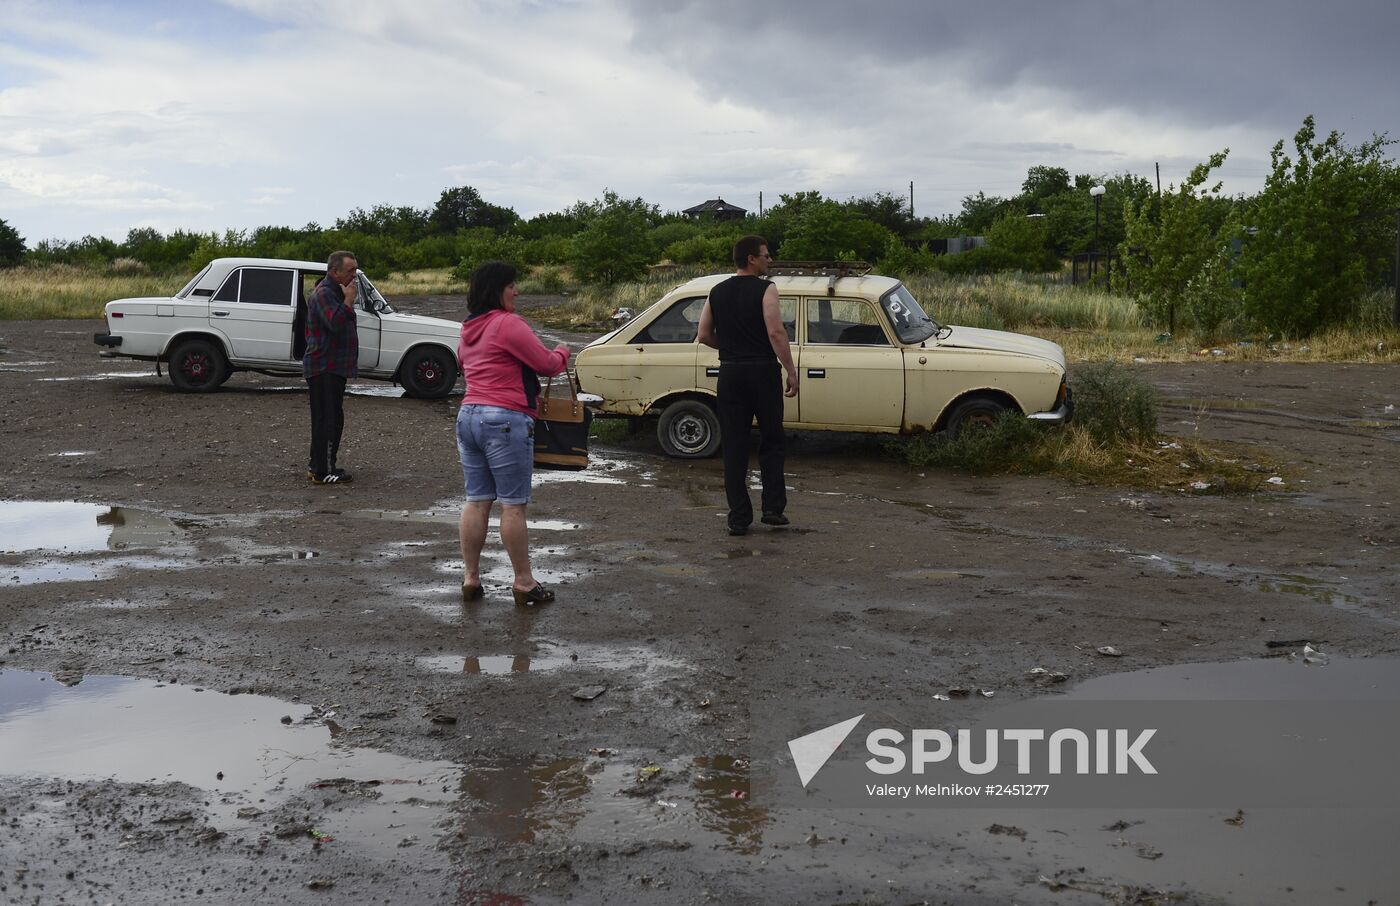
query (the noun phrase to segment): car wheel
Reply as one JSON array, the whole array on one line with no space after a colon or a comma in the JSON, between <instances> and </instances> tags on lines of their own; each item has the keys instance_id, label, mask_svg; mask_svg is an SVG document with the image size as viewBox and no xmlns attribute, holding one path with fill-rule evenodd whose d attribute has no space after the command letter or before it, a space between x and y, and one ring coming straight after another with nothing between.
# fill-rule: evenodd
<instances>
[{"instance_id":1,"label":"car wheel","mask_svg":"<svg viewBox=\"0 0 1400 906\"><path fill-rule=\"evenodd\" d=\"M456 383L458 374L456 359L441 347L421 346L409 351L400 368L399 382L411 397L425 399L439 399L449 396Z\"/></svg>"},{"instance_id":2,"label":"car wheel","mask_svg":"<svg viewBox=\"0 0 1400 906\"><path fill-rule=\"evenodd\" d=\"M714 456L720 446L720 430L717 414L711 406L697 400L681 400L668 405L661 415L657 427L659 442L667 455L678 458L704 458Z\"/></svg>"},{"instance_id":3,"label":"car wheel","mask_svg":"<svg viewBox=\"0 0 1400 906\"><path fill-rule=\"evenodd\" d=\"M955 438L965 430L986 429L992 427L1001 416L1011 409L1002 401L992 397L979 396L970 398L957 405L949 416L947 423L947 431L950 436Z\"/></svg>"},{"instance_id":4,"label":"car wheel","mask_svg":"<svg viewBox=\"0 0 1400 906\"><path fill-rule=\"evenodd\" d=\"M222 351L216 343L203 339L191 339L179 343L168 357L169 375L174 386L181 392L211 392L221 385L230 372L228 363Z\"/></svg>"}]
</instances>

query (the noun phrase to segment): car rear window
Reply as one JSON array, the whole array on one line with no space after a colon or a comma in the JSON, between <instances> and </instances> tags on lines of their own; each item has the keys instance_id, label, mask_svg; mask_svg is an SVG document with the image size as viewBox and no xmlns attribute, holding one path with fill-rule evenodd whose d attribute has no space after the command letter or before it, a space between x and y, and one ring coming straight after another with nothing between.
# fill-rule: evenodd
<instances>
[{"instance_id":1,"label":"car rear window","mask_svg":"<svg viewBox=\"0 0 1400 906\"><path fill-rule=\"evenodd\" d=\"M696 340L700 315L705 302L705 297L696 297L678 301L640 332L634 341L638 343L690 343Z\"/></svg>"}]
</instances>

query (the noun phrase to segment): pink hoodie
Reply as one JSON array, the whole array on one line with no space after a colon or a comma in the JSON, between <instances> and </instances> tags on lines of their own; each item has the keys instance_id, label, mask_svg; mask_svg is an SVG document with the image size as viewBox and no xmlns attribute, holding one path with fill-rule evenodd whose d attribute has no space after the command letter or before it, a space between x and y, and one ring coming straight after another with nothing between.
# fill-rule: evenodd
<instances>
[{"instance_id":1,"label":"pink hoodie","mask_svg":"<svg viewBox=\"0 0 1400 906\"><path fill-rule=\"evenodd\" d=\"M561 344L551 351L540 342L524 319L515 313L496 309L463 322L457 353L467 387L462 403L497 406L537 416L534 383L526 376L541 375L558 375L566 370L569 357L569 346Z\"/></svg>"}]
</instances>

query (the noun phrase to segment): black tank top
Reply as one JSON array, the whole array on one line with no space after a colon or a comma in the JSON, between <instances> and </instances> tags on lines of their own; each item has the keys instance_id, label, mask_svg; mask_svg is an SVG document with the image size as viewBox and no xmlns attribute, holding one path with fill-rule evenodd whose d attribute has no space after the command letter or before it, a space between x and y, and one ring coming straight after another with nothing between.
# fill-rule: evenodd
<instances>
[{"instance_id":1,"label":"black tank top","mask_svg":"<svg viewBox=\"0 0 1400 906\"><path fill-rule=\"evenodd\" d=\"M762 299L771 282L759 277L748 275L736 275L718 284L710 290L709 298L721 362L744 363L776 363L777 359L772 347L763 315Z\"/></svg>"}]
</instances>

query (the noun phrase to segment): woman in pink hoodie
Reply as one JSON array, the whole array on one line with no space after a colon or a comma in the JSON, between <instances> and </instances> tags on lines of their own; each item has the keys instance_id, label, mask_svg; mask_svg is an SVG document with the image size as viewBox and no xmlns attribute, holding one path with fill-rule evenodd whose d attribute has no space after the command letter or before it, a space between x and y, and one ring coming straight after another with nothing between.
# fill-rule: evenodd
<instances>
[{"instance_id":1,"label":"woman in pink hoodie","mask_svg":"<svg viewBox=\"0 0 1400 906\"><path fill-rule=\"evenodd\" d=\"M480 576L480 562L493 501L501 501L500 534L514 571L513 594L516 605L552 602L556 593L535 580L529 559L526 513L531 496L534 428L540 384L537 375L553 376L566 371L570 352L564 343L549 351L537 338L525 320L514 311L516 268L504 262L487 262L472 274L468 297L468 318L463 321L457 355L467 388L456 422L457 443L465 480L466 500L460 523L460 543L464 564L463 599L466 603L484 597Z\"/></svg>"}]
</instances>

